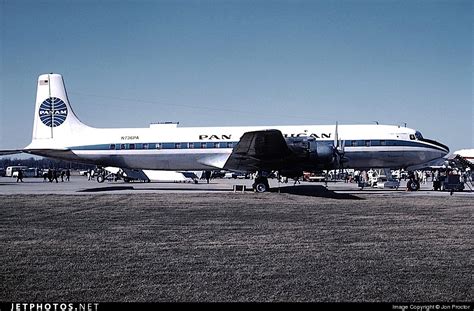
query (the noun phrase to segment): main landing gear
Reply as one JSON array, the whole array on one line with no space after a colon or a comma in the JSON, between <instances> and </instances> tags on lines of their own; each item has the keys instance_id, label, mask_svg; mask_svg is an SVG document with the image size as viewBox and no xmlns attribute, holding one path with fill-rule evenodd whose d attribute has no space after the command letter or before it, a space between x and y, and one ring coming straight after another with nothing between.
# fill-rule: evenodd
<instances>
[{"instance_id":1,"label":"main landing gear","mask_svg":"<svg viewBox=\"0 0 474 311\"><path fill-rule=\"evenodd\" d=\"M261 172L258 172L258 173L252 186L255 192L260 193L262 193L267 191L270 189L268 181L268 178L263 176Z\"/></svg>"}]
</instances>

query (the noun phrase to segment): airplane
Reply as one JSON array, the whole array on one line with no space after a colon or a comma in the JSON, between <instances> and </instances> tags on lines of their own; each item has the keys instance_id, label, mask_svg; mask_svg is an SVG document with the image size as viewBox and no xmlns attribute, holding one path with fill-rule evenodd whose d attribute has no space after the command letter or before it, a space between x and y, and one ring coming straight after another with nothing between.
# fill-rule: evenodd
<instances>
[{"instance_id":1,"label":"airplane","mask_svg":"<svg viewBox=\"0 0 474 311\"><path fill-rule=\"evenodd\" d=\"M465 159L466 160L470 162L472 163L470 164L474 164L474 149L460 149L462 150L458 150L452 153L455 155L458 155Z\"/></svg>"},{"instance_id":2,"label":"airplane","mask_svg":"<svg viewBox=\"0 0 474 311\"><path fill-rule=\"evenodd\" d=\"M231 171L257 173L253 187L256 192L264 192L269 190L268 175L277 171L281 176L295 178L303 175L303 171L314 172L327 169L348 168L360 169L375 168L404 168L442 157L449 153L448 147L436 141L424 138L419 131L401 126L372 124L368 125L315 125L280 126L224 127L178 127L176 123L151 124L149 128L94 128L86 125L79 120L71 106L67 95L63 77L59 74L41 74L38 79L32 138L31 144L22 149L0 151L0 155L22 152L47 157L92 164L104 167L108 166L135 169L186 171L225 169Z\"/></svg>"}]
</instances>

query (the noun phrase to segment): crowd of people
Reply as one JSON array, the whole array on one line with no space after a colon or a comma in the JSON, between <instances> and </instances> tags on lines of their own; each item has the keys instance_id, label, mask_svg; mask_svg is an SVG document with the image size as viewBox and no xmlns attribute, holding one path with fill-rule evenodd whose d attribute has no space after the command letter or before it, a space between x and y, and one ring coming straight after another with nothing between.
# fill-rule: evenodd
<instances>
[{"instance_id":1,"label":"crowd of people","mask_svg":"<svg viewBox=\"0 0 474 311\"><path fill-rule=\"evenodd\" d=\"M59 182L58 178L61 178L61 182L67 181L71 181L70 180L71 173L69 169L64 170L48 169L47 171L43 171L41 175L43 178L43 182L47 182L47 181L51 182L56 181L57 184ZM25 175L24 171L20 169L20 170L17 171L16 176L16 182L23 182Z\"/></svg>"},{"instance_id":2,"label":"crowd of people","mask_svg":"<svg viewBox=\"0 0 474 311\"><path fill-rule=\"evenodd\" d=\"M48 169L49 170L43 172L42 176L43 178L43 182L47 182L47 181L51 182L56 181L54 182L59 183L58 178L61 178L61 182L68 181L70 181L70 178L71 174L69 169L64 170Z\"/></svg>"}]
</instances>

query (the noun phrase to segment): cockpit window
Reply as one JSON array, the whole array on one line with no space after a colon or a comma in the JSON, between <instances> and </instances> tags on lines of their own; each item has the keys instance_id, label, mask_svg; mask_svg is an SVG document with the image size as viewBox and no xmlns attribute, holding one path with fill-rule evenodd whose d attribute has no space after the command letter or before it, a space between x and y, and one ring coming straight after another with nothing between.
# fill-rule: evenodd
<instances>
[{"instance_id":1,"label":"cockpit window","mask_svg":"<svg viewBox=\"0 0 474 311\"><path fill-rule=\"evenodd\" d=\"M421 140L423 139L423 137L421 133L422 132L416 131L415 135L416 139Z\"/></svg>"}]
</instances>

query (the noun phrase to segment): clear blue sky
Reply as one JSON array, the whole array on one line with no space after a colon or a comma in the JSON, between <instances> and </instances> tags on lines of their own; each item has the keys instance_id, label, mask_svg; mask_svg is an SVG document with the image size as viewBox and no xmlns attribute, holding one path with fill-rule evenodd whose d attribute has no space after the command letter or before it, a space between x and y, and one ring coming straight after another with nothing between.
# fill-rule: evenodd
<instances>
[{"instance_id":1,"label":"clear blue sky","mask_svg":"<svg viewBox=\"0 0 474 311\"><path fill-rule=\"evenodd\" d=\"M84 123L97 127L148 127L149 123L160 121L180 121L181 126L263 125L359 123L404 124L419 130L427 137L441 141L454 150L474 147L472 59L473 29L472 25L473 9L472 1L212 1L42 1L0 0L1 67L0 87L0 149L24 147L31 141L37 75L53 72L63 74L74 111Z\"/></svg>"}]
</instances>

